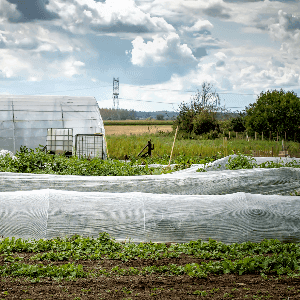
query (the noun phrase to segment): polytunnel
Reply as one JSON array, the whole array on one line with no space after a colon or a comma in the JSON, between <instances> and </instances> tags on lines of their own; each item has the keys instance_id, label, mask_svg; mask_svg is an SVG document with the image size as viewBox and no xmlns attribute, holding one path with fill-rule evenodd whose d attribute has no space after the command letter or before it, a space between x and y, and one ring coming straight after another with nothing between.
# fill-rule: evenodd
<instances>
[{"instance_id":1,"label":"polytunnel","mask_svg":"<svg viewBox=\"0 0 300 300\"><path fill-rule=\"evenodd\" d=\"M1 190L0 197L0 236L22 238L49 239L57 236L62 237L78 234L85 236L97 237L100 232L106 232L118 241L130 238L133 242L186 242L200 239L206 241L210 238L226 243L256 242L271 238L286 241L300 242L300 197L289 195L296 190L300 192L300 169L288 167L263 169L258 168L241 170L225 170L227 157L209 165L208 172L195 172L204 165L194 165L189 169L162 175L128 176L71 176L31 174L0 173ZM256 158L258 163L269 160L278 160L278 158ZM300 161L299 159L284 158L283 162L294 160Z\"/></svg>"},{"instance_id":2,"label":"polytunnel","mask_svg":"<svg viewBox=\"0 0 300 300\"><path fill-rule=\"evenodd\" d=\"M91 97L57 96L32 96L0 95L0 149L8 150L14 153L20 150L21 145L33 149L43 145L53 153L69 153L70 155L77 151L77 155L84 155L92 157L99 156L104 159L106 158L106 146L104 140L105 134L104 125L100 113L99 107L95 98Z\"/></svg>"}]
</instances>

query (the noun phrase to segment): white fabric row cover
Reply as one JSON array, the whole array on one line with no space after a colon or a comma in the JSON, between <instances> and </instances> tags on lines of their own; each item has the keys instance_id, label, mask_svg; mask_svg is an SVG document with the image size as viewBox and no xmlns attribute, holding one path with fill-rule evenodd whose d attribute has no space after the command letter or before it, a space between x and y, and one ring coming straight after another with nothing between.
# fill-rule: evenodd
<instances>
[{"instance_id":1,"label":"white fabric row cover","mask_svg":"<svg viewBox=\"0 0 300 300\"><path fill-rule=\"evenodd\" d=\"M206 241L210 238L229 244L235 242L239 243L248 241L259 242L265 239L277 239L281 241L300 242L300 197L294 196L264 195L241 193L226 195L161 195L146 193L88 193L53 190L41 190L37 191L15 192L0 192L0 236L27 239L50 239L56 237L63 237L77 234L96 238L100 232L106 232L118 241L130 238L134 242L186 242L200 239Z\"/></svg>"},{"instance_id":2,"label":"white fabric row cover","mask_svg":"<svg viewBox=\"0 0 300 300\"><path fill-rule=\"evenodd\" d=\"M296 168L287 168L259 169L261 168L238 170L230 170L203 172L196 172L196 168L192 167L191 170L186 170L172 174L135 176L93 176L59 175L12 173L4 172L0 173L0 192L24 191L44 189L51 189L84 192L106 192L117 193L138 192L158 194L191 195L217 195L241 192L257 194L272 194L289 195L300 188L300 169Z\"/></svg>"}]
</instances>

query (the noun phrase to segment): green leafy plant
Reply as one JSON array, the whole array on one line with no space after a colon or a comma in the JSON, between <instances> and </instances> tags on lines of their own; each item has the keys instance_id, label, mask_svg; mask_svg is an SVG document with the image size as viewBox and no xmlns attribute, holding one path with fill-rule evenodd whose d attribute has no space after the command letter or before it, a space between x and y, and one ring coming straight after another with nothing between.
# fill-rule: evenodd
<instances>
[{"instance_id":1,"label":"green leafy plant","mask_svg":"<svg viewBox=\"0 0 300 300\"><path fill-rule=\"evenodd\" d=\"M243 155L239 153L236 157L234 157L230 156L226 165L226 168L231 170L244 169L249 169L257 167L257 163L256 163L254 158L252 157Z\"/></svg>"}]
</instances>

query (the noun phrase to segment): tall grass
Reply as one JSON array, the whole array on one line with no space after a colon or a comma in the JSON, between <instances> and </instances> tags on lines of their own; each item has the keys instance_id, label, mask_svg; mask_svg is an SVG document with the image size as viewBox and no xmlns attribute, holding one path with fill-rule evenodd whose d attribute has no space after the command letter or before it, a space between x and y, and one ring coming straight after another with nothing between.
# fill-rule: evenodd
<instances>
[{"instance_id":1,"label":"tall grass","mask_svg":"<svg viewBox=\"0 0 300 300\"><path fill-rule=\"evenodd\" d=\"M273 156L278 156L279 151L283 150L281 142L261 140L252 140L248 141L244 139L235 139L237 138L228 139L226 147L223 146L223 138L213 140L176 140L173 154L173 158L183 155L195 157L196 156L207 157L224 155L226 152L230 154L234 152L237 153L252 154L254 151L261 152L261 156ZM151 154L155 157L160 157L166 155L170 155L174 138L171 134L167 135L155 134L144 134L142 135L133 135L129 136L123 135L110 135L106 136L109 156L112 158L123 159L125 155L132 157L136 157L137 155L147 143L150 138L155 147ZM290 155L294 157L300 157L300 143L290 142L285 142L284 147L288 150Z\"/></svg>"}]
</instances>

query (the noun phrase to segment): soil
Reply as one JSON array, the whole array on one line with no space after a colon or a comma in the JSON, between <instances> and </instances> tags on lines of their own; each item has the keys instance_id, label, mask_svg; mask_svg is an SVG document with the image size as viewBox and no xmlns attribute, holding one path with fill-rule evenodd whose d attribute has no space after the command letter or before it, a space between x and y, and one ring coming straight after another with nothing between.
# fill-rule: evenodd
<instances>
[{"instance_id":1,"label":"soil","mask_svg":"<svg viewBox=\"0 0 300 300\"><path fill-rule=\"evenodd\" d=\"M260 274L242 275L241 276L232 274L220 275L211 275L204 279L189 277L188 275L178 276L171 276L159 274L153 274L151 275L133 275L127 276L113 275L109 277L103 276L78 279L74 281L63 280L59 281L51 278L41 278L39 282L32 282L29 278L19 277L0 277L0 300L5 299L71 299L75 300L92 299L203 299L291 299L300 299L300 278L292 278L285 276L280 277L269 275L263 279ZM131 267L140 268L154 265L158 266L171 264L184 265L190 263L200 263L202 260L183 254L177 258L164 258L159 260L143 259L136 259L125 262L118 260L101 259L97 261L93 260L88 260L52 262L50 263L54 265L59 265L71 262L82 265L84 270L96 270L100 268L105 268L108 270L118 265L121 268L127 268ZM23 262L27 264L36 264L36 262L28 259L36 253L15 253L15 256L24 257ZM0 256L0 265L4 264L3 257ZM38 263L46 264L50 262L43 261Z\"/></svg>"}]
</instances>

